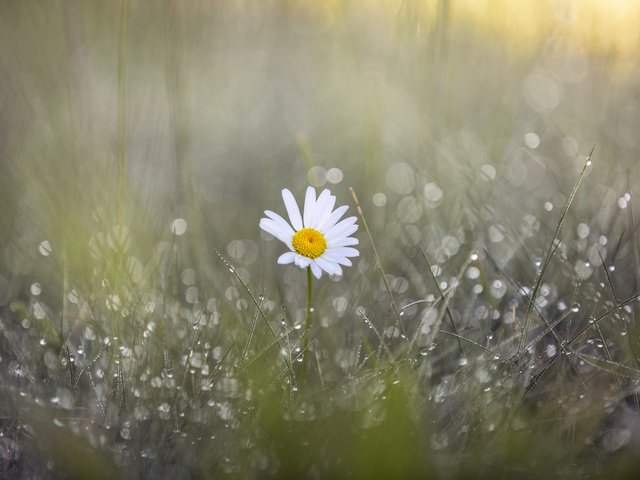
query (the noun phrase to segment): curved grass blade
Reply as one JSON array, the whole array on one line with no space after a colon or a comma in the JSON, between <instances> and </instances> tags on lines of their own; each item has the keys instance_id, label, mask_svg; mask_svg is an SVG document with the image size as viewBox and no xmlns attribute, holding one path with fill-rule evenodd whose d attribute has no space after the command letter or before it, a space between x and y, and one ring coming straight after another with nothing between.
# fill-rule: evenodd
<instances>
[{"instance_id":1,"label":"curved grass blade","mask_svg":"<svg viewBox=\"0 0 640 480\"><path fill-rule=\"evenodd\" d=\"M222 254L218 249L214 247L216 254L229 270L238 280L253 302L268 328L270 333L280 348L279 340L276 334L262 309L260 304L244 281L237 272L235 268ZM291 378L291 382L295 383L295 377L292 366L286 356L284 359Z\"/></svg>"},{"instance_id":2,"label":"curved grass blade","mask_svg":"<svg viewBox=\"0 0 640 480\"><path fill-rule=\"evenodd\" d=\"M400 310L396 302L387 279L380 257L363 212L355 191L353 187L349 187L349 189L356 205L356 208L362 222L372 248L377 266L381 270L383 282L391 301L392 309L396 317L396 325L406 337L406 332L403 324L401 320Z\"/></svg>"},{"instance_id":3,"label":"curved grass blade","mask_svg":"<svg viewBox=\"0 0 640 480\"><path fill-rule=\"evenodd\" d=\"M528 331L530 327L531 317L531 312L534 306L533 302L536 298L542 282L543 277L560 243L558 238L566 216L584 176L588 167L591 165L591 160L595 145L587 157L582 170L567 200L553 236L551 243L547 252L531 296L532 301L529 302L526 314L518 350L523 351L527 343Z\"/></svg>"}]
</instances>

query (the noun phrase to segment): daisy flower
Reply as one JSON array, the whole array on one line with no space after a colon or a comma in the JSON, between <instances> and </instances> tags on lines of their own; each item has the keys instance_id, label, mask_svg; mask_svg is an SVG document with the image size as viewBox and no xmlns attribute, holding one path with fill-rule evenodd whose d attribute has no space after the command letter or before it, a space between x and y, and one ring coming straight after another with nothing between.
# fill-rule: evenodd
<instances>
[{"instance_id":1,"label":"daisy flower","mask_svg":"<svg viewBox=\"0 0 640 480\"><path fill-rule=\"evenodd\" d=\"M316 197L315 189L309 185L306 192L303 212L302 216L292 193L287 189L282 189L282 195L289 219L289 223L280 215L268 210L264 212L267 218L262 218L259 223L260 228L269 233L287 245L290 251L283 254L276 260L280 264L293 263L301 268L310 267L314 276L319 279L323 271L329 274L342 275L342 266L351 266L352 264L348 257L356 257L360 252L351 246L358 245L358 239L349 236L357 231L357 217L353 216L340 220L348 208L346 205L334 209L336 199L327 188Z\"/></svg>"}]
</instances>

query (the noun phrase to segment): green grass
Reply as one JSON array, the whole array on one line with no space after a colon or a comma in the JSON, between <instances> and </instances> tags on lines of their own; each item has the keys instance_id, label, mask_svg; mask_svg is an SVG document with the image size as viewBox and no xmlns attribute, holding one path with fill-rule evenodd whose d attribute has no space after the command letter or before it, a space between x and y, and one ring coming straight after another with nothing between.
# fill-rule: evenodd
<instances>
[{"instance_id":1,"label":"green grass","mask_svg":"<svg viewBox=\"0 0 640 480\"><path fill-rule=\"evenodd\" d=\"M636 478L639 418L638 251L634 174L640 113L637 73L617 57L571 49L561 27L528 51L507 44L444 11L425 18L407 2L395 13L344 1L333 10L309 10L289 3L224 5L220 2L122 2L110 6L99 2L23 2L0 4L0 38L7 47L0 57L0 396L0 476L11 478L498 478ZM341 278L314 279L311 329L307 329L307 272L275 264L284 247L257 228L264 209L285 213L279 191L287 186L300 202L307 184L330 189L359 219L360 256ZM554 22L545 8L541 6L539 22Z\"/></svg>"}]
</instances>

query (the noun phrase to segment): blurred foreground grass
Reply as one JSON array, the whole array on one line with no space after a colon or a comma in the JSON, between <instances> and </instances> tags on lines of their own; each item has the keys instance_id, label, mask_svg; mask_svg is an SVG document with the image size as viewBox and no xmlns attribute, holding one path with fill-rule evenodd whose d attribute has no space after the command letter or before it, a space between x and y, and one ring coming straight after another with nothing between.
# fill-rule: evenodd
<instances>
[{"instance_id":1,"label":"blurred foreground grass","mask_svg":"<svg viewBox=\"0 0 640 480\"><path fill-rule=\"evenodd\" d=\"M513 478L636 478L640 437L637 315L640 267L634 198L640 123L637 2L534 2L430 1L348 2L102 2L61 1L0 3L0 166L0 473L8 478L207 478L211 476L297 478ZM274 265L281 246L258 231L262 210L276 208L283 186L300 196L307 184L329 188L355 213L348 186L356 190L373 237L359 232L361 256L343 277L316 281L313 332L304 332L304 271ZM302 389L298 383L304 336L312 335L310 371ZM381 255L377 266L371 239Z\"/></svg>"}]
</instances>

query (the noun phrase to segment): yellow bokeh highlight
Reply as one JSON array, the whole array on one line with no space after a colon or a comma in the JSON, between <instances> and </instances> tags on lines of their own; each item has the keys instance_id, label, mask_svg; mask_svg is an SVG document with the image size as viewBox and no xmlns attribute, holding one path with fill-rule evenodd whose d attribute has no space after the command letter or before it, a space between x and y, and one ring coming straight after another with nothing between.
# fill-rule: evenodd
<instances>
[{"instance_id":1,"label":"yellow bokeh highlight","mask_svg":"<svg viewBox=\"0 0 640 480\"><path fill-rule=\"evenodd\" d=\"M403 22L411 23L419 33L433 31L433 27L444 27L450 31L484 34L503 42L508 49L530 50L539 48L551 39L564 39L570 45L577 44L590 54L603 55L616 60L633 60L640 49L640 0L634 0L323 0L298 0L289 4L298 12L304 11L317 22L325 25L355 17L386 18L390 26Z\"/></svg>"},{"instance_id":2,"label":"yellow bokeh highlight","mask_svg":"<svg viewBox=\"0 0 640 480\"><path fill-rule=\"evenodd\" d=\"M640 43L640 3L636 0L459 0L450 2L452 22L470 22L488 33L521 47L536 47L555 37L564 37L580 45L591 54L630 59L637 54Z\"/></svg>"}]
</instances>

